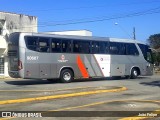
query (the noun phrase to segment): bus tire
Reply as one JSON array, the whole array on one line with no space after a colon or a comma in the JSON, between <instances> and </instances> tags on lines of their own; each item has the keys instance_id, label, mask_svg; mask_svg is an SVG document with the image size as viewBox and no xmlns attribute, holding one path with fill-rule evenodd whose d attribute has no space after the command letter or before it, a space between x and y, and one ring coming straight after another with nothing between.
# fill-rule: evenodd
<instances>
[{"instance_id":1,"label":"bus tire","mask_svg":"<svg viewBox=\"0 0 160 120\"><path fill-rule=\"evenodd\" d=\"M66 69L62 70L60 75L60 79L62 83L68 83L72 81L73 79L73 72L69 69Z\"/></svg>"},{"instance_id":2,"label":"bus tire","mask_svg":"<svg viewBox=\"0 0 160 120\"><path fill-rule=\"evenodd\" d=\"M138 70L134 68L131 70L131 74L130 78L132 79L136 79L138 76Z\"/></svg>"}]
</instances>

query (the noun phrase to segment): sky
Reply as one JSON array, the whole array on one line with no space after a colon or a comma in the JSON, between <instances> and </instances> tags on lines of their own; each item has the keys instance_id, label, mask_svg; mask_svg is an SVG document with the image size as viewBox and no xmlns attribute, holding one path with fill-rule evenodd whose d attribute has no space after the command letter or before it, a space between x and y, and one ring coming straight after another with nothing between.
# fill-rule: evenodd
<instances>
[{"instance_id":1,"label":"sky","mask_svg":"<svg viewBox=\"0 0 160 120\"><path fill-rule=\"evenodd\" d=\"M38 17L38 31L41 32L55 31L78 30L88 30L92 32L93 36L108 37L118 38L133 39L133 29L135 26L136 34L136 39L143 41L146 41L149 37L151 35L160 33L160 0L5 0L0 2L0 11L11 12L19 14L23 14Z\"/></svg>"}]
</instances>

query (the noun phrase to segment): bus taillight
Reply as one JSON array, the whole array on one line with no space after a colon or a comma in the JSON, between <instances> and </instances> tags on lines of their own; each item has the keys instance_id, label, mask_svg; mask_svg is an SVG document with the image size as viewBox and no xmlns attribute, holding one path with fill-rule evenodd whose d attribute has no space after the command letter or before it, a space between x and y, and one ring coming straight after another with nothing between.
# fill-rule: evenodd
<instances>
[{"instance_id":1,"label":"bus taillight","mask_svg":"<svg viewBox=\"0 0 160 120\"><path fill-rule=\"evenodd\" d=\"M19 70L23 69L22 62L23 61L18 60L18 70Z\"/></svg>"}]
</instances>

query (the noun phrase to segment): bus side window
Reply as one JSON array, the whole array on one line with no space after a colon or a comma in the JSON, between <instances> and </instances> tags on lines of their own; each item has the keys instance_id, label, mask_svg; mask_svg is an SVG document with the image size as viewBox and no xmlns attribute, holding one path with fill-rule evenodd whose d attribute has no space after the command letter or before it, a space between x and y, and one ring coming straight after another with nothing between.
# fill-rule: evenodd
<instances>
[{"instance_id":1,"label":"bus side window","mask_svg":"<svg viewBox=\"0 0 160 120\"><path fill-rule=\"evenodd\" d=\"M80 53L86 53L86 54L90 53L90 42L86 41L80 41Z\"/></svg>"},{"instance_id":2,"label":"bus side window","mask_svg":"<svg viewBox=\"0 0 160 120\"><path fill-rule=\"evenodd\" d=\"M49 45L49 39L47 38L39 38L39 52L50 52Z\"/></svg>"},{"instance_id":3,"label":"bus side window","mask_svg":"<svg viewBox=\"0 0 160 120\"><path fill-rule=\"evenodd\" d=\"M62 40L62 52L70 53L71 51L71 40Z\"/></svg>"},{"instance_id":4,"label":"bus side window","mask_svg":"<svg viewBox=\"0 0 160 120\"><path fill-rule=\"evenodd\" d=\"M73 41L73 52L75 53L79 53L79 46L78 41Z\"/></svg>"},{"instance_id":5,"label":"bus side window","mask_svg":"<svg viewBox=\"0 0 160 120\"><path fill-rule=\"evenodd\" d=\"M126 46L126 54L129 55L136 55L134 56L139 55L138 49L137 48L134 43L127 43Z\"/></svg>"},{"instance_id":6,"label":"bus side window","mask_svg":"<svg viewBox=\"0 0 160 120\"><path fill-rule=\"evenodd\" d=\"M122 55L126 55L126 47L125 43L119 43L119 54Z\"/></svg>"},{"instance_id":7,"label":"bus side window","mask_svg":"<svg viewBox=\"0 0 160 120\"><path fill-rule=\"evenodd\" d=\"M99 53L99 42L95 41L92 41L92 53L94 54Z\"/></svg>"},{"instance_id":8,"label":"bus side window","mask_svg":"<svg viewBox=\"0 0 160 120\"><path fill-rule=\"evenodd\" d=\"M109 53L109 42L105 42L105 50L108 55Z\"/></svg>"},{"instance_id":9,"label":"bus side window","mask_svg":"<svg viewBox=\"0 0 160 120\"><path fill-rule=\"evenodd\" d=\"M107 53L106 44L106 42L99 42L99 52L100 54L104 54Z\"/></svg>"},{"instance_id":10,"label":"bus side window","mask_svg":"<svg viewBox=\"0 0 160 120\"><path fill-rule=\"evenodd\" d=\"M51 44L52 53L53 52L61 52L61 41L62 40L53 38Z\"/></svg>"},{"instance_id":11,"label":"bus side window","mask_svg":"<svg viewBox=\"0 0 160 120\"><path fill-rule=\"evenodd\" d=\"M87 54L90 53L90 42L86 41L84 41L74 40L73 43L73 52L76 53L83 53Z\"/></svg>"},{"instance_id":12,"label":"bus side window","mask_svg":"<svg viewBox=\"0 0 160 120\"><path fill-rule=\"evenodd\" d=\"M38 45L38 37L30 37L29 36L25 37L25 39L26 47L30 50L37 51Z\"/></svg>"},{"instance_id":13,"label":"bus side window","mask_svg":"<svg viewBox=\"0 0 160 120\"><path fill-rule=\"evenodd\" d=\"M110 54L118 55L119 53L119 45L115 42L110 42Z\"/></svg>"}]
</instances>

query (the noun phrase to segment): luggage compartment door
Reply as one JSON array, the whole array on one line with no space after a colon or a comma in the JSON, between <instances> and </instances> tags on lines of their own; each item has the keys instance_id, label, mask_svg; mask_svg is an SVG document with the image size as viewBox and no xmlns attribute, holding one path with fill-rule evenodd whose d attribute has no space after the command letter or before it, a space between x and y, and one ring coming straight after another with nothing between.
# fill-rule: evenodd
<instances>
[{"instance_id":1,"label":"luggage compartment door","mask_svg":"<svg viewBox=\"0 0 160 120\"><path fill-rule=\"evenodd\" d=\"M39 74L40 72L40 78L50 78L51 73L49 72L51 71L50 64L40 64L40 69Z\"/></svg>"}]
</instances>

